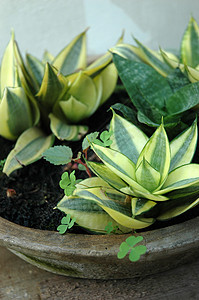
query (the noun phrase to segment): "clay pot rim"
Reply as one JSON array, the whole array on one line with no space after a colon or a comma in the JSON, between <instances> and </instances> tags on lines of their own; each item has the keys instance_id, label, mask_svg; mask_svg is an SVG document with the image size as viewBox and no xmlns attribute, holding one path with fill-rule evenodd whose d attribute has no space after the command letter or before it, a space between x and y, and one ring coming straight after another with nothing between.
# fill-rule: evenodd
<instances>
[{"instance_id":1,"label":"clay pot rim","mask_svg":"<svg viewBox=\"0 0 199 300\"><path fill-rule=\"evenodd\" d=\"M0 217L0 245L13 249L19 246L21 247L35 249L42 251L42 249L46 251L57 252L57 248L62 252L69 252L73 251L77 254L85 249L94 249L99 252L104 251L106 248L105 254L115 252L123 240L124 241L130 234L114 235L100 235L78 234L69 233L61 236L58 232L30 228L19 225ZM179 252L182 245L186 246L191 244L194 248L194 245L199 246L199 236L197 230L199 223L199 216L190 220L163 228L142 232L135 234L136 235L143 235L143 243L147 245L148 252L156 252L163 251L159 248L170 250L169 249L179 248ZM99 248L96 250L96 246ZM157 245L163 245L160 247Z\"/></svg>"}]
</instances>

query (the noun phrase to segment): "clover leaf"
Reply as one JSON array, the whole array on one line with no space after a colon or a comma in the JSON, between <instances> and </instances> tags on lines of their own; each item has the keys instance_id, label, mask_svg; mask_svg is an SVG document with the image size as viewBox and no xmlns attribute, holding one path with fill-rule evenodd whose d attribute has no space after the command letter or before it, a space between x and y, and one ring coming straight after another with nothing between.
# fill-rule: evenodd
<instances>
[{"instance_id":1,"label":"clover leaf","mask_svg":"<svg viewBox=\"0 0 199 300\"><path fill-rule=\"evenodd\" d=\"M112 131L103 131L100 135L100 137L101 141L97 139L94 140L94 143L101 146L108 147L112 144L112 140L110 140L110 138L113 133Z\"/></svg>"},{"instance_id":2,"label":"clover leaf","mask_svg":"<svg viewBox=\"0 0 199 300\"><path fill-rule=\"evenodd\" d=\"M131 236L127 238L126 241L121 243L119 252L118 253L117 257L120 259L124 258L128 253L130 250L129 259L130 261L135 262L139 260L141 255L145 254L147 250L146 246L142 245L134 246L143 240L143 237L141 236L136 236L138 237L132 236Z\"/></svg>"},{"instance_id":3,"label":"clover leaf","mask_svg":"<svg viewBox=\"0 0 199 300\"><path fill-rule=\"evenodd\" d=\"M118 230L118 226L113 226L112 222L107 222L109 223L105 226L105 230L107 234L110 234L111 232L114 233Z\"/></svg>"},{"instance_id":4,"label":"clover leaf","mask_svg":"<svg viewBox=\"0 0 199 300\"><path fill-rule=\"evenodd\" d=\"M76 177L74 173L75 173L75 169L69 176L69 173L68 172L64 172L61 177L60 183L59 184L62 189L64 189L64 192L66 196L68 196L72 195L73 192L76 188L76 184L81 181L81 179L77 180L76 181Z\"/></svg>"},{"instance_id":5,"label":"clover leaf","mask_svg":"<svg viewBox=\"0 0 199 300\"><path fill-rule=\"evenodd\" d=\"M57 227L57 231L58 230L60 234L64 234L67 230L68 229L72 228L72 227L74 224L76 220L75 218L72 218L72 220L70 214L67 214L66 216L61 219L61 224Z\"/></svg>"}]
</instances>

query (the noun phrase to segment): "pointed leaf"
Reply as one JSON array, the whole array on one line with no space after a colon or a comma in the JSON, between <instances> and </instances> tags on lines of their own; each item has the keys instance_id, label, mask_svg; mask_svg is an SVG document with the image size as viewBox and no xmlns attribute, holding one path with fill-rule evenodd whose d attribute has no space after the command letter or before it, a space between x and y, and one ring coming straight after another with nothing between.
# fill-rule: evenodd
<instances>
[{"instance_id":1,"label":"pointed leaf","mask_svg":"<svg viewBox=\"0 0 199 300\"><path fill-rule=\"evenodd\" d=\"M196 120L195 120L191 127L190 127L185 131L170 142L171 157L170 170L171 171L176 168L182 165L190 163L192 159L195 152L197 141L197 124Z\"/></svg>"},{"instance_id":2,"label":"pointed leaf","mask_svg":"<svg viewBox=\"0 0 199 300\"><path fill-rule=\"evenodd\" d=\"M88 76L82 72L78 72L80 73L71 86L68 92L71 95L81 103L85 105L87 109L87 113L84 118L85 118L91 114L96 106L96 104L95 106L97 99L99 102L98 97L97 88L94 81L93 81L91 77Z\"/></svg>"},{"instance_id":3,"label":"pointed leaf","mask_svg":"<svg viewBox=\"0 0 199 300\"><path fill-rule=\"evenodd\" d=\"M156 202L147 200L146 199L136 198L132 198L131 200L132 212L133 216L138 216L149 211L154 208L157 204Z\"/></svg>"},{"instance_id":4,"label":"pointed leaf","mask_svg":"<svg viewBox=\"0 0 199 300\"><path fill-rule=\"evenodd\" d=\"M71 41L55 58L52 63L54 67L55 67L65 76L73 72L78 69L84 69L86 66L86 31L84 31L84 32L80 34Z\"/></svg>"},{"instance_id":5,"label":"pointed leaf","mask_svg":"<svg viewBox=\"0 0 199 300\"><path fill-rule=\"evenodd\" d=\"M162 60L161 54L148 48L141 43L136 39L134 39L140 48L143 53L144 59L147 63L153 67L157 72L161 74L161 75L166 77L171 70L171 67L170 67L164 63L163 58Z\"/></svg>"},{"instance_id":6,"label":"pointed leaf","mask_svg":"<svg viewBox=\"0 0 199 300\"><path fill-rule=\"evenodd\" d=\"M126 59L133 60L133 61L137 61L144 60L143 53L141 53L141 49L139 49L139 48L129 44L122 43L115 46L109 50L110 52L118 55Z\"/></svg>"},{"instance_id":7,"label":"pointed leaf","mask_svg":"<svg viewBox=\"0 0 199 300\"><path fill-rule=\"evenodd\" d=\"M44 106L48 113L49 112L51 111L53 106L55 103L66 89L68 89L68 82L66 78L65 80L61 74L58 75L57 71L55 68L51 67L49 63L47 63L45 67L45 70L44 75L40 89L38 93L37 92L37 97L42 106ZM61 79L60 81L60 77L62 77Z\"/></svg>"},{"instance_id":8,"label":"pointed leaf","mask_svg":"<svg viewBox=\"0 0 199 300\"><path fill-rule=\"evenodd\" d=\"M51 64L54 59L54 57L49 51L45 50L43 56L42 63L45 65L47 62Z\"/></svg>"},{"instance_id":9,"label":"pointed leaf","mask_svg":"<svg viewBox=\"0 0 199 300\"><path fill-rule=\"evenodd\" d=\"M150 118L150 120L156 123L160 124L162 116L165 116L166 114L164 110L166 100L165 95L168 97L172 95L172 91L170 86L166 79L159 74L152 68L145 64L125 59L115 54L113 56L113 60L117 68L120 77L134 105L137 109L139 111Z\"/></svg>"},{"instance_id":10,"label":"pointed leaf","mask_svg":"<svg viewBox=\"0 0 199 300\"><path fill-rule=\"evenodd\" d=\"M125 155L136 164L138 158L141 151L148 140L148 137L137 127L123 118L121 117L113 111L113 117L110 124L110 129L113 133L110 139L114 142L110 145L111 149L117 150Z\"/></svg>"},{"instance_id":11,"label":"pointed leaf","mask_svg":"<svg viewBox=\"0 0 199 300\"><path fill-rule=\"evenodd\" d=\"M38 160L42 157L42 153L52 145L54 141L54 136L52 135L47 136L39 129L35 127L32 127L27 130L20 135L14 148L9 154L6 160L6 162L3 169L3 172L9 175L15 170L32 163Z\"/></svg>"},{"instance_id":12,"label":"pointed leaf","mask_svg":"<svg viewBox=\"0 0 199 300\"><path fill-rule=\"evenodd\" d=\"M135 177L135 164L127 157L121 153L117 151L92 143L92 148L94 151L105 164L109 169L124 180L129 184L133 182Z\"/></svg>"},{"instance_id":13,"label":"pointed leaf","mask_svg":"<svg viewBox=\"0 0 199 300\"><path fill-rule=\"evenodd\" d=\"M14 39L14 32L12 32L11 38L5 51L2 59L1 66L1 70L0 79L1 85L0 84L1 91L0 96L2 99L4 89L7 87L18 87L20 83L17 70L16 60L15 56Z\"/></svg>"},{"instance_id":14,"label":"pointed leaf","mask_svg":"<svg viewBox=\"0 0 199 300\"><path fill-rule=\"evenodd\" d=\"M193 17L191 17L188 25L182 39L181 46L181 58L182 62L194 68L199 64L199 28L197 23Z\"/></svg>"},{"instance_id":15,"label":"pointed leaf","mask_svg":"<svg viewBox=\"0 0 199 300\"><path fill-rule=\"evenodd\" d=\"M136 173L136 179L139 184L147 189L148 191L153 192L159 186L161 177L160 172L157 171L149 164L147 160L143 157L143 159L138 167L137 166Z\"/></svg>"},{"instance_id":16,"label":"pointed leaf","mask_svg":"<svg viewBox=\"0 0 199 300\"><path fill-rule=\"evenodd\" d=\"M124 187L128 186L127 185L121 178L114 173L105 165L104 164L95 162L87 161L87 164L90 169L98 176L101 178L111 186L116 189L119 190Z\"/></svg>"},{"instance_id":17,"label":"pointed leaf","mask_svg":"<svg viewBox=\"0 0 199 300\"><path fill-rule=\"evenodd\" d=\"M83 103L82 103L72 96L70 96L69 99L59 101L58 103L62 112L64 116L67 121L74 124L79 122L86 118L88 111L88 107ZM56 113L56 110L55 111Z\"/></svg>"},{"instance_id":18,"label":"pointed leaf","mask_svg":"<svg viewBox=\"0 0 199 300\"><path fill-rule=\"evenodd\" d=\"M167 177L170 166L170 151L168 138L164 128L162 124L159 127L151 137L143 149L139 157L136 166L136 170L144 158L156 171L160 173L160 182L159 189Z\"/></svg>"},{"instance_id":19,"label":"pointed leaf","mask_svg":"<svg viewBox=\"0 0 199 300\"><path fill-rule=\"evenodd\" d=\"M33 122L31 113L30 104L22 87L18 87L16 88L6 88L4 91L3 97L0 103L0 119L1 121L0 134L6 138L11 140L15 140L21 133L33 125Z\"/></svg>"},{"instance_id":20,"label":"pointed leaf","mask_svg":"<svg viewBox=\"0 0 199 300\"><path fill-rule=\"evenodd\" d=\"M199 183L199 165L197 164L188 164L179 167L175 169L170 173L169 174L167 179L164 184L162 188L163 189L156 193L159 194L164 194L177 189L184 189L187 187L191 187L191 186ZM186 192L185 189L184 192Z\"/></svg>"},{"instance_id":21,"label":"pointed leaf","mask_svg":"<svg viewBox=\"0 0 199 300\"><path fill-rule=\"evenodd\" d=\"M31 76L33 80L35 85L35 89L38 91L42 82L42 81L44 74L44 64L38 59L30 54L26 54L26 61L27 69Z\"/></svg>"}]
</instances>

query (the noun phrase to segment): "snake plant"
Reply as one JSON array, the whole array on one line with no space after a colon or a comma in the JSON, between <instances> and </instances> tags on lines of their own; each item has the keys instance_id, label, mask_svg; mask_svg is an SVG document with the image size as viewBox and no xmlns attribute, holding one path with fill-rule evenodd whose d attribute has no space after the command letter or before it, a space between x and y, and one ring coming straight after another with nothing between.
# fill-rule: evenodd
<instances>
[{"instance_id":1,"label":"snake plant","mask_svg":"<svg viewBox=\"0 0 199 300\"><path fill-rule=\"evenodd\" d=\"M14 148L10 153L7 158L3 171L8 175L15 170L31 163L41 158L41 154L53 144L55 136L61 140L74 141L78 140L87 132L88 128L85 120L91 116L110 96L115 88L118 76L117 71L112 61L112 56L109 52L99 58L87 66L86 47L86 30L73 39L57 56L54 57L46 51L42 61L41 61L29 54L26 55L26 62L24 62L19 50L13 34L3 57L1 68L1 89L0 116L1 120L0 131L0 135L7 139L14 140L18 139ZM122 42L122 36L119 41Z\"/></svg>"},{"instance_id":2,"label":"snake plant","mask_svg":"<svg viewBox=\"0 0 199 300\"><path fill-rule=\"evenodd\" d=\"M92 231L99 232L103 232L108 221L112 220L121 227L121 232L127 232L133 229L141 229L149 226L157 220L162 221L170 219L183 213L199 203L199 165L195 163L191 163L195 150L197 141L197 124L196 119L191 126L171 141L169 141L163 123L159 126L150 138L137 127L120 116L113 112L113 117L110 126L111 137L107 147L103 146L101 141L95 139L93 140L88 138L89 145L101 161L95 162L86 160L87 166L98 176L86 179L77 184L73 194L69 196L64 196L62 200L58 203L57 208L66 213L76 218L76 223Z\"/></svg>"},{"instance_id":3,"label":"snake plant","mask_svg":"<svg viewBox=\"0 0 199 300\"><path fill-rule=\"evenodd\" d=\"M34 85L35 94L41 110L42 120L46 123L50 122L50 127L54 135L61 140L78 140L87 130L87 126L84 125L86 119L90 117L111 95L115 88L117 80L117 71L112 61L112 57L109 52L96 60L91 64L87 65L86 46L86 30L76 37L55 57L43 62L28 54L26 57L27 67L32 77L32 81ZM122 42L122 38L118 41Z\"/></svg>"},{"instance_id":4,"label":"snake plant","mask_svg":"<svg viewBox=\"0 0 199 300\"><path fill-rule=\"evenodd\" d=\"M158 72L163 76L166 76L173 70L171 69L180 68L182 72L186 74L190 81L193 82L199 81L199 27L195 19L192 16L182 37L180 48L180 52L179 55L168 51L164 51L164 50L160 48L160 51L155 51L147 47L140 42L136 39L134 39L137 45L135 46L127 44L119 45L114 47L114 51L119 54L127 58L130 58L134 60L140 60L154 68Z\"/></svg>"},{"instance_id":5,"label":"snake plant","mask_svg":"<svg viewBox=\"0 0 199 300\"><path fill-rule=\"evenodd\" d=\"M167 77L164 77L151 67L144 63L125 58L113 52L113 60L118 71L118 73L131 100L133 104L133 111L135 115L135 122L139 125L144 124L151 127L158 127L161 123L162 115L164 118L164 124L169 135L174 136L186 128L194 120L196 112L195 110L199 102L199 82L191 83L187 77L178 69L173 70ZM123 105L118 105L119 110L123 111Z\"/></svg>"}]
</instances>

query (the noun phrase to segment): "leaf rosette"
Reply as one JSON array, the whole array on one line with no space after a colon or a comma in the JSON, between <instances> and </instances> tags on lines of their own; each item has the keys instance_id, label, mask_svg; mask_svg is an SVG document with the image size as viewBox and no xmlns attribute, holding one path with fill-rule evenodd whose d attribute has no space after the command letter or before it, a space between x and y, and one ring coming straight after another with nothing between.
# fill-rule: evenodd
<instances>
[{"instance_id":1,"label":"leaf rosette","mask_svg":"<svg viewBox=\"0 0 199 300\"><path fill-rule=\"evenodd\" d=\"M57 208L75 217L79 225L90 229L90 230L102 232L102 224L98 221L99 213L99 209L104 218L103 223L104 227L113 220L117 225L122 226L122 232L127 232L133 229L141 229L149 226L157 220L161 221L170 219L183 213L199 203L199 165L191 162L196 148L197 138L197 124L196 119L191 126L170 142L162 122L150 138L137 127L120 116L113 112L113 117L110 126L111 135L110 136L112 143L107 147L95 142L95 140L90 143L91 148L102 162L97 162L87 161L87 166L98 176L84 180L79 183L71 196L66 196L58 203ZM90 220L95 220L94 224Z\"/></svg>"}]
</instances>

